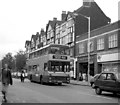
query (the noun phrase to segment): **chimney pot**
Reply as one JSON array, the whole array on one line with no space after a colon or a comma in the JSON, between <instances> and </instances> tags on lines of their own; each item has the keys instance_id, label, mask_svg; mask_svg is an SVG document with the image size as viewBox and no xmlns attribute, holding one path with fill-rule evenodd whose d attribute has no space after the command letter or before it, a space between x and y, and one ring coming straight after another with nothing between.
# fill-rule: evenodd
<instances>
[{"instance_id":1,"label":"chimney pot","mask_svg":"<svg viewBox=\"0 0 120 105\"><path fill-rule=\"evenodd\" d=\"M39 35L39 32L36 32L36 35Z\"/></svg>"},{"instance_id":2,"label":"chimney pot","mask_svg":"<svg viewBox=\"0 0 120 105\"><path fill-rule=\"evenodd\" d=\"M56 21L58 19L55 17L54 16L53 21Z\"/></svg>"}]
</instances>

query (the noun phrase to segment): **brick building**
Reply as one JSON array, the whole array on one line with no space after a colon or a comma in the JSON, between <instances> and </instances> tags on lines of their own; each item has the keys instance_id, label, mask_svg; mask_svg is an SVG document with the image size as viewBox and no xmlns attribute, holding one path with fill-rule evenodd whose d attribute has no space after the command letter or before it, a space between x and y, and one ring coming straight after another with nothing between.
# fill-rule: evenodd
<instances>
[{"instance_id":1,"label":"brick building","mask_svg":"<svg viewBox=\"0 0 120 105\"><path fill-rule=\"evenodd\" d=\"M104 26L110 24L111 21L109 17L107 17L101 9L94 0L83 0L83 5L79 8L78 9L73 11L74 12L69 12L63 11L61 15L61 20L57 20L57 18L53 18L53 20L48 21L48 24L46 26L46 31L45 31L43 36L38 37L38 35L32 35L31 39L30 48L31 51L37 49L35 48L39 48L35 45L40 41L37 41L37 39L42 41L43 45L43 46L54 43L57 44L69 45L70 47L71 62L71 66L75 68L73 68L74 72L74 77L75 79L78 74L78 71L76 71L78 67L76 66L76 62L78 54L76 53L78 40L82 40L82 38L86 36L82 35L85 34L88 30L88 21L84 16L90 17L91 29L91 31ZM82 51L81 49L80 53ZM77 40L77 44L76 42ZM35 56L34 54L33 56ZM94 68L94 65L93 66Z\"/></svg>"},{"instance_id":2,"label":"brick building","mask_svg":"<svg viewBox=\"0 0 120 105\"><path fill-rule=\"evenodd\" d=\"M120 43L118 43L120 38L119 31L120 33L120 21L117 21L117 22L110 24L107 25L97 29L91 31L90 36L91 34L90 40L91 44L90 42L90 75L92 75L92 76L103 71L111 70L118 71L118 69L120 66L120 52L119 54L120 48ZM79 77L79 73L87 73L88 67L87 69L88 63L88 52L87 48L88 40L88 32L77 37L76 42L76 47L77 69L76 74L77 78ZM120 73L120 68L119 71Z\"/></svg>"}]
</instances>

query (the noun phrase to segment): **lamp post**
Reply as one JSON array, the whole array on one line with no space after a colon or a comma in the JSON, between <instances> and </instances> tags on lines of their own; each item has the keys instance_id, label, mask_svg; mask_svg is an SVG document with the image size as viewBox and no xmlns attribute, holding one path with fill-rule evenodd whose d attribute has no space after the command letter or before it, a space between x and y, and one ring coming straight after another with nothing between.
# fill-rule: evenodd
<instances>
[{"instance_id":1,"label":"lamp post","mask_svg":"<svg viewBox=\"0 0 120 105\"><path fill-rule=\"evenodd\" d=\"M88 42L87 46L88 50L88 72L87 70L88 83L89 85L90 73L89 75L90 71L90 18L91 17L80 14L82 16L88 20Z\"/></svg>"},{"instance_id":2,"label":"lamp post","mask_svg":"<svg viewBox=\"0 0 120 105\"><path fill-rule=\"evenodd\" d=\"M88 72L87 70L88 83L89 85L90 73L89 75L90 71L90 23L91 25L90 20L90 16L86 16L82 14L78 14L76 13L73 15L76 16L80 15L88 20L88 42L87 46L88 50ZM75 17L74 16L74 21L75 21ZM75 37L75 39L76 39L76 38ZM74 47L74 49L75 49L75 48Z\"/></svg>"},{"instance_id":3,"label":"lamp post","mask_svg":"<svg viewBox=\"0 0 120 105\"><path fill-rule=\"evenodd\" d=\"M90 17L88 17L88 84L89 82L90 76L89 72L90 74Z\"/></svg>"}]
</instances>

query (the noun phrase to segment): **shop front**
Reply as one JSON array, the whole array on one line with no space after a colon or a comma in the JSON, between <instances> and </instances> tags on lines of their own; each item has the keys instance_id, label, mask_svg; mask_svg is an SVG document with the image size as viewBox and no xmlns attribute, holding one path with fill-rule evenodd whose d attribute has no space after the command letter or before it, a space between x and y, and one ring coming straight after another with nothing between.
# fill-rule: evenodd
<instances>
[{"instance_id":1,"label":"shop front","mask_svg":"<svg viewBox=\"0 0 120 105\"><path fill-rule=\"evenodd\" d=\"M86 79L88 72L88 56L80 56L82 57L78 57L77 60L77 70L76 75L77 79L79 79L80 80L82 76L83 80L87 80ZM95 74L96 65L95 60L96 62L96 56L95 55L91 55L90 58L90 63L89 61L90 67L90 73L89 71L90 76L94 76Z\"/></svg>"},{"instance_id":2,"label":"shop front","mask_svg":"<svg viewBox=\"0 0 120 105\"><path fill-rule=\"evenodd\" d=\"M120 53L114 53L110 54L98 54L97 57L98 67L100 67L101 64L101 73L102 72L107 71L111 71L115 72L120 73L120 60L119 56L120 58ZM99 68L99 69L100 69L100 68Z\"/></svg>"}]
</instances>

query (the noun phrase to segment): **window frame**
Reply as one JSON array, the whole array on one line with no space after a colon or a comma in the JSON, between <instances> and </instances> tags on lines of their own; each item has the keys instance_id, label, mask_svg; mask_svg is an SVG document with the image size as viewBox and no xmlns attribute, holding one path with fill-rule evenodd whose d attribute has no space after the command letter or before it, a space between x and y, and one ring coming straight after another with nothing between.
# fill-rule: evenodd
<instances>
[{"instance_id":1,"label":"window frame","mask_svg":"<svg viewBox=\"0 0 120 105\"><path fill-rule=\"evenodd\" d=\"M98 39L97 40L97 50L104 50L105 48L105 41L103 37Z\"/></svg>"},{"instance_id":2,"label":"window frame","mask_svg":"<svg viewBox=\"0 0 120 105\"><path fill-rule=\"evenodd\" d=\"M79 48L78 53L81 54L85 52L85 44L83 42L79 44L79 47L78 50Z\"/></svg>"},{"instance_id":3,"label":"window frame","mask_svg":"<svg viewBox=\"0 0 120 105\"><path fill-rule=\"evenodd\" d=\"M113 34L108 36L108 48L114 48L118 46L118 34L116 33Z\"/></svg>"}]
</instances>

